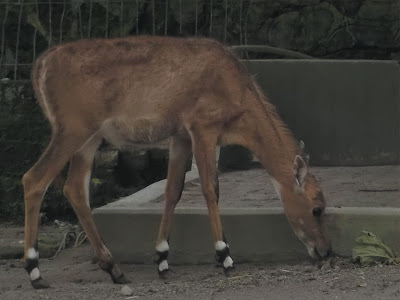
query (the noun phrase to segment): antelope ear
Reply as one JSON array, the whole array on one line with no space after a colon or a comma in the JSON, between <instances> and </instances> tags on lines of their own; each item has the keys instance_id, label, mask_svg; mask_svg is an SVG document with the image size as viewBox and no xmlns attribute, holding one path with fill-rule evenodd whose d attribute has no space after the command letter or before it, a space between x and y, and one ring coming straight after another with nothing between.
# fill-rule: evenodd
<instances>
[{"instance_id":1,"label":"antelope ear","mask_svg":"<svg viewBox=\"0 0 400 300\"><path fill-rule=\"evenodd\" d=\"M293 171L295 179L297 184L301 187L303 186L306 175L308 171L308 168L306 163L301 156L297 155L296 155L294 163L294 167Z\"/></svg>"},{"instance_id":2,"label":"antelope ear","mask_svg":"<svg viewBox=\"0 0 400 300\"><path fill-rule=\"evenodd\" d=\"M309 163L309 159L310 157L308 153L306 153L305 149L305 145L303 141L301 139L300 142L300 155L308 166Z\"/></svg>"}]
</instances>

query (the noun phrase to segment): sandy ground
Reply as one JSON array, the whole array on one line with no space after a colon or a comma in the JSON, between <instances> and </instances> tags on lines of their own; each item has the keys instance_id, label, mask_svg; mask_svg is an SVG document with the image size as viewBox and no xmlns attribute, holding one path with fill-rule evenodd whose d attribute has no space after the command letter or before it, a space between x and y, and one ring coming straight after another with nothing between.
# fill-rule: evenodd
<instances>
[{"instance_id":1,"label":"sandy ground","mask_svg":"<svg viewBox=\"0 0 400 300\"><path fill-rule=\"evenodd\" d=\"M321 265L311 261L299 261L288 264L239 264L229 278L225 277L221 269L211 265L185 266L170 266L174 270L167 279L159 279L154 265L123 265L122 268L132 282L128 285L134 290L132 296L124 296L121 292L122 285L113 285L108 275L92 263L92 251L86 242L79 247L62 250L54 260L41 259L41 274L51 285L50 289L36 291L30 285L28 276L16 257L0 260L0 299L190 299L363 299L400 299L400 266L378 266L362 268L350 262L349 258L333 258L330 267L326 265L321 269ZM385 166L387 167L339 168L330 168L326 170L313 167L313 172L320 181L327 197L329 206L377 206L400 207L399 166ZM259 168L244 172L220 174L221 206L280 206L279 202L265 172ZM23 237L23 227L10 226L0 224L0 248L6 246L20 248ZM187 184L180 206L204 206L199 185L197 181ZM41 235L44 240L62 236L65 230L52 226L42 226ZM154 201L151 205L161 205L160 201Z\"/></svg>"}]
</instances>

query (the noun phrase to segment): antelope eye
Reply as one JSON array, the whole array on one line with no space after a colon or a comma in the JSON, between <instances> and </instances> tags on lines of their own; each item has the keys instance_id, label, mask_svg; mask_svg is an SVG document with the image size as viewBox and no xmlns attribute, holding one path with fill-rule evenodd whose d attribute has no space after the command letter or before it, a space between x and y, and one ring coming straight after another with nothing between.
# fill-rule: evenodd
<instances>
[{"instance_id":1,"label":"antelope eye","mask_svg":"<svg viewBox=\"0 0 400 300\"><path fill-rule=\"evenodd\" d=\"M312 212L313 214L313 216L318 217L320 217L322 214L323 210L321 208L317 207L318 208L314 208Z\"/></svg>"}]
</instances>

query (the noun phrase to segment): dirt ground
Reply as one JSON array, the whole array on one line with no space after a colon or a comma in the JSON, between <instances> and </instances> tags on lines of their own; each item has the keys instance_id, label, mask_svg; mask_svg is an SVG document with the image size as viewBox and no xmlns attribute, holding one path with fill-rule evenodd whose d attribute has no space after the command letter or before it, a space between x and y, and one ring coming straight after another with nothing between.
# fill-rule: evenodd
<instances>
[{"instance_id":1,"label":"dirt ground","mask_svg":"<svg viewBox=\"0 0 400 300\"><path fill-rule=\"evenodd\" d=\"M131 282L129 286L133 291L132 296L124 296L121 292L122 285L113 285L108 275L91 262L91 251L88 243L76 248L68 249L62 252L53 260L41 259L41 271L43 276L51 285L51 289L41 290L34 290L30 285L28 277L18 260L0 260L0 299L56 299L60 300L85 299L246 299L368 299L400 299L400 266L386 266L378 265L373 267L361 268L345 259L341 258L332 258L331 267L320 269L319 265L309 261L296 262L289 264L268 265L264 264L241 264L236 266L236 270L229 277L225 277L221 269L211 265L183 266L171 266L174 272L168 279L159 279L154 265L121 265Z\"/></svg>"},{"instance_id":2,"label":"dirt ground","mask_svg":"<svg viewBox=\"0 0 400 300\"><path fill-rule=\"evenodd\" d=\"M400 266L379 265L372 267L362 268L351 262L349 258L333 258L330 265L326 264L321 268L321 263L309 261L299 261L286 264L239 264L230 277L225 277L221 269L211 265L183 266L170 266L173 271L167 279L159 279L154 265L121 265L131 283L132 295L126 296L121 293L122 286L112 284L108 275L92 263L92 253L88 243L61 251L54 259L40 259L41 275L50 283L51 288L44 290L34 290L29 283L29 278L19 261L23 237L23 227L0 225L0 249L6 245L15 254L13 258L0 260L0 299L184 299L363 299L400 299ZM377 206L400 207L399 186L399 165L373 168L330 168L324 171L318 168L313 168L313 172L320 181L328 199L328 206ZM244 172L220 174L221 206L280 206L264 170L257 169ZM194 198L202 197L197 181L187 184L180 206L194 206L205 205L204 201L193 202ZM63 237L64 229L53 226L41 226L41 238L45 240ZM151 205L161 205L160 201L154 201Z\"/></svg>"}]
</instances>

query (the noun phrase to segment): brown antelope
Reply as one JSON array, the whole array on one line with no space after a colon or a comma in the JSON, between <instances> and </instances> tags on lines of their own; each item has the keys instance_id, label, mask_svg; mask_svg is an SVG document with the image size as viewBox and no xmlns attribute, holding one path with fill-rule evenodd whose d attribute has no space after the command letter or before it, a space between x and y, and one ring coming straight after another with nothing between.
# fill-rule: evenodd
<instances>
[{"instance_id":1,"label":"brown antelope","mask_svg":"<svg viewBox=\"0 0 400 300\"><path fill-rule=\"evenodd\" d=\"M218 207L218 184L215 154L216 145L239 144L251 150L268 172L281 199L289 222L297 236L305 245L310 255L315 258L325 258L330 252L330 244L321 227L321 216L324 212L325 202L320 186L308 171L307 164L301 155L301 148L240 62L228 49L216 41L205 39L137 36L113 39L81 40L56 46L50 49L38 59L32 73L34 91L44 113L52 125L52 139L39 160L23 177L25 201L25 266L34 288L49 287L39 273L37 244L39 210L46 189L69 161L70 163L68 177L63 191L73 207L97 257L99 266L110 274L114 283L126 283L125 276L113 259L96 228L90 209L88 189L94 155L103 138L115 146L151 143L170 138L168 177L165 192L165 204L156 247L158 271L161 275L168 271L167 259L169 248L168 240L174 209L181 196L185 175L185 167L193 154L197 163L203 193L207 203L212 229L217 261L228 271L234 266L222 228Z\"/></svg>"}]
</instances>

